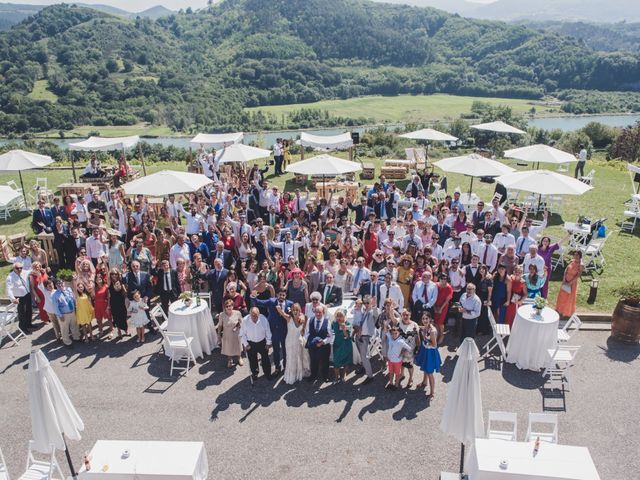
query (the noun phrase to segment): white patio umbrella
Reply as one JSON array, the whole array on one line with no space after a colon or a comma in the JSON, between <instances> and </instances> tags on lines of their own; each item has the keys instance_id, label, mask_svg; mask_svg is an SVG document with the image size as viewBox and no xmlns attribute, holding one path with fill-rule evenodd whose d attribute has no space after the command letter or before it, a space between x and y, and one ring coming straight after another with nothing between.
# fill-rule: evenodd
<instances>
[{"instance_id":1,"label":"white patio umbrella","mask_svg":"<svg viewBox=\"0 0 640 480\"><path fill-rule=\"evenodd\" d=\"M14 190L14 189L7 185L0 185L0 207L4 207L8 205L15 200L21 196L19 191Z\"/></svg>"},{"instance_id":2,"label":"white patio umbrella","mask_svg":"<svg viewBox=\"0 0 640 480\"><path fill-rule=\"evenodd\" d=\"M527 170L503 175L495 179L509 189L526 191L540 195L581 195L593 188L593 187L571 177L559 173L546 170Z\"/></svg>"},{"instance_id":3,"label":"white patio umbrella","mask_svg":"<svg viewBox=\"0 0 640 480\"><path fill-rule=\"evenodd\" d=\"M246 145L239 143L224 147L216 153L216 160L218 160L220 164L229 163L246 163L255 160L271 156L271 150L262 149Z\"/></svg>"},{"instance_id":4,"label":"white patio umbrella","mask_svg":"<svg viewBox=\"0 0 640 480\"><path fill-rule=\"evenodd\" d=\"M170 194L194 192L207 185L214 182L204 175L193 173L168 170L164 170L132 181L123 185L125 192L130 195L144 195L162 197Z\"/></svg>"},{"instance_id":5,"label":"white patio umbrella","mask_svg":"<svg viewBox=\"0 0 640 480\"><path fill-rule=\"evenodd\" d=\"M417 140L434 141L456 141L459 139L457 137L429 128L423 129L399 135L399 137L404 138Z\"/></svg>"},{"instance_id":6,"label":"white patio umbrella","mask_svg":"<svg viewBox=\"0 0 640 480\"><path fill-rule=\"evenodd\" d=\"M65 437L75 440L81 440L80 432L84 430L84 425L81 419L45 355L39 349L31 352L29 361L28 374L28 388L34 446L35 450L44 453L49 453L52 445L57 449L65 451L73 479L77 476L66 444Z\"/></svg>"},{"instance_id":7,"label":"white patio umbrella","mask_svg":"<svg viewBox=\"0 0 640 480\"><path fill-rule=\"evenodd\" d=\"M480 356L477 346L472 338L465 338L457 351L458 357L453 376L448 388L446 401L440 426L441 430L461 442L460 473L463 473L465 444L471 444L476 438L484 436L484 425L482 407L482 401L478 360Z\"/></svg>"},{"instance_id":8,"label":"white patio umbrella","mask_svg":"<svg viewBox=\"0 0 640 480\"><path fill-rule=\"evenodd\" d=\"M541 144L537 144L524 147L508 150L504 152L504 157L535 163L540 164L540 163L559 164L565 164L577 161L576 157L574 155L547 145Z\"/></svg>"},{"instance_id":9,"label":"white patio umbrella","mask_svg":"<svg viewBox=\"0 0 640 480\"><path fill-rule=\"evenodd\" d=\"M24 198L26 205L27 198L21 173L22 170L38 169L53 163L54 161L50 156L42 155L18 149L19 150L12 150L1 155L0 156L0 171L18 171Z\"/></svg>"},{"instance_id":10,"label":"white patio umbrella","mask_svg":"<svg viewBox=\"0 0 640 480\"><path fill-rule=\"evenodd\" d=\"M517 134L521 135L527 133L502 121L495 121L492 122L474 125L470 126L470 128L483 131L490 131L498 133Z\"/></svg>"},{"instance_id":11,"label":"white patio umbrella","mask_svg":"<svg viewBox=\"0 0 640 480\"><path fill-rule=\"evenodd\" d=\"M469 192L470 195L472 191L473 181L474 177L495 177L517 171L516 170L497 161L489 159L477 154L472 154L463 156L445 158L434 163L434 165L446 172L462 174L471 177Z\"/></svg>"},{"instance_id":12,"label":"white patio umbrella","mask_svg":"<svg viewBox=\"0 0 640 480\"><path fill-rule=\"evenodd\" d=\"M291 164L286 169L287 172L303 175L321 175L323 179L323 187L325 180L325 176L335 176L347 173L351 173L362 170L361 164L324 154Z\"/></svg>"}]
</instances>

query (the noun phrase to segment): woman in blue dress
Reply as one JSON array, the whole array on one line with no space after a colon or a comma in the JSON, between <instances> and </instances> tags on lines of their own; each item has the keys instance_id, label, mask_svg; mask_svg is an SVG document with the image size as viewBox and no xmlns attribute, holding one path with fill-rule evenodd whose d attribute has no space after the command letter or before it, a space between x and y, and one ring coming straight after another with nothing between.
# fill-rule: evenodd
<instances>
[{"instance_id":1,"label":"woman in blue dress","mask_svg":"<svg viewBox=\"0 0 640 480\"><path fill-rule=\"evenodd\" d=\"M435 379L433 374L440 371L441 359L437 345L438 331L434 324L431 316L428 312L424 312L421 320L422 326L419 331L420 339L420 348L415 360L416 365L423 371L423 379L418 388L425 388L428 380L430 394L426 397L430 400L435 396Z\"/></svg>"},{"instance_id":2,"label":"woman in blue dress","mask_svg":"<svg viewBox=\"0 0 640 480\"><path fill-rule=\"evenodd\" d=\"M506 308L511 294L511 280L507 274L505 265L499 264L493 276L492 287L490 290L490 306L495 319L497 323L505 323Z\"/></svg>"},{"instance_id":3,"label":"woman in blue dress","mask_svg":"<svg viewBox=\"0 0 640 480\"><path fill-rule=\"evenodd\" d=\"M540 275L537 268L534 264L530 264L528 268L528 273L524 275L527 290L528 294L528 298L535 298L541 295L541 291L545 284L546 280L546 267L544 273Z\"/></svg>"}]
</instances>

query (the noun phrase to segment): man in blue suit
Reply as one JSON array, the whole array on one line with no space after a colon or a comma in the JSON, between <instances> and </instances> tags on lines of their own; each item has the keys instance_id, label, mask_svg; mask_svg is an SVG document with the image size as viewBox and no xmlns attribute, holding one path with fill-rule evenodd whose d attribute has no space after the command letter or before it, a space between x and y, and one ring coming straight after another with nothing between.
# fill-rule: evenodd
<instances>
[{"instance_id":1,"label":"man in blue suit","mask_svg":"<svg viewBox=\"0 0 640 480\"><path fill-rule=\"evenodd\" d=\"M52 214L50 209L45 207L45 202L42 200L38 200L38 208L33 210L32 223L32 227L35 233L38 234L45 232L50 234L53 230L54 224L54 218Z\"/></svg>"},{"instance_id":2,"label":"man in blue suit","mask_svg":"<svg viewBox=\"0 0 640 480\"><path fill-rule=\"evenodd\" d=\"M148 273L140 271L140 263L135 260L131 264L131 270L127 272L124 279L127 290L127 295L130 301L133 299L133 294L135 291L139 291L143 301L148 304L150 298L153 294L153 287L151 281L151 277ZM151 319L147 325L150 333L157 333L154 325ZM149 316L149 312L147 309L147 316Z\"/></svg>"},{"instance_id":3,"label":"man in blue suit","mask_svg":"<svg viewBox=\"0 0 640 480\"><path fill-rule=\"evenodd\" d=\"M283 288L277 292L277 297L269 299L261 300L256 298L257 292L252 292L251 297L252 304L259 307L268 307L268 313L267 317L271 331L272 336L273 358L276 368L275 375L279 375L286 365L286 352L285 341L287 333L287 321L284 316L290 314L292 302L286 299L287 292ZM282 351L282 365L280 363Z\"/></svg>"},{"instance_id":4,"label":"man in blue suit","mask_svg":"<svg viewBox=\"0 0 640 480\"><path fill-rule=\"evenodd\" d=\"M222 312L222 303L224 291L224 285L229 272L223 265L221 258L215 258L212 269L207 272L204 277L208 282L212 296L212 310L216 313Z\"/></svg>"}]
</instances>

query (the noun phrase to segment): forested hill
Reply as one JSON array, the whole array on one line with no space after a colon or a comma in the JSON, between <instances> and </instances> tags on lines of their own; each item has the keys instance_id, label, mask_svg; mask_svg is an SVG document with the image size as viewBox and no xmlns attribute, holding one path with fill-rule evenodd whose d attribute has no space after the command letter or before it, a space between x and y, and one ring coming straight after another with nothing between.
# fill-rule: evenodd
<instances>
[{"instance_id":1,"label":"forested hill","mask_svg":"<svg viewBox=\"0 0 640 480\"><path fill-rule=\"evenodd\" d=\"M208 9L181 13L156 20L144 19L128 20L77 6L59 5L46 8L0 36L0 134L68 128L81 124L130 124L141 120L167 124L179 130L238 128L248 123L241 107L283 103L308 102L326 98L343 98L366 94L431 93L437 92L534 98L562 89L638 90L640 67L638 55L594 52L576 39L497 22L470 20L433 9L374 3L363 0L226 0Z\"/></svg>"}]
</instances>

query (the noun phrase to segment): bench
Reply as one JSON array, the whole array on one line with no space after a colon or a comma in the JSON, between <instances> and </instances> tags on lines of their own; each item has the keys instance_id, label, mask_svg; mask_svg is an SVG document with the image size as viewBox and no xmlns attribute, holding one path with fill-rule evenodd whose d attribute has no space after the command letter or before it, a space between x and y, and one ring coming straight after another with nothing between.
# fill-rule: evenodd
<instances>
[{"instance_id":1,"label":"bench","mask_svg":"<svg viewBox=\"0 0 640 480\"><path fill-rule=\"evenodd\" d=\"M383 166L381 169L381 175L383 175L387 178L394 179L402 179L406 178L407 174L406 168L402 167L395 167Z\"/></svg>"},{"instance_id":2,"label":"bench","mask_svg":"<svg viewBox=\"0 0 640 480\"><path fill-rule=\"evenodd\" d=\"M363 163L363 168L360 174L360 178L363 179L373 179L375 176L375 165L371 163Z\"/></svg>"}]
</instances>

